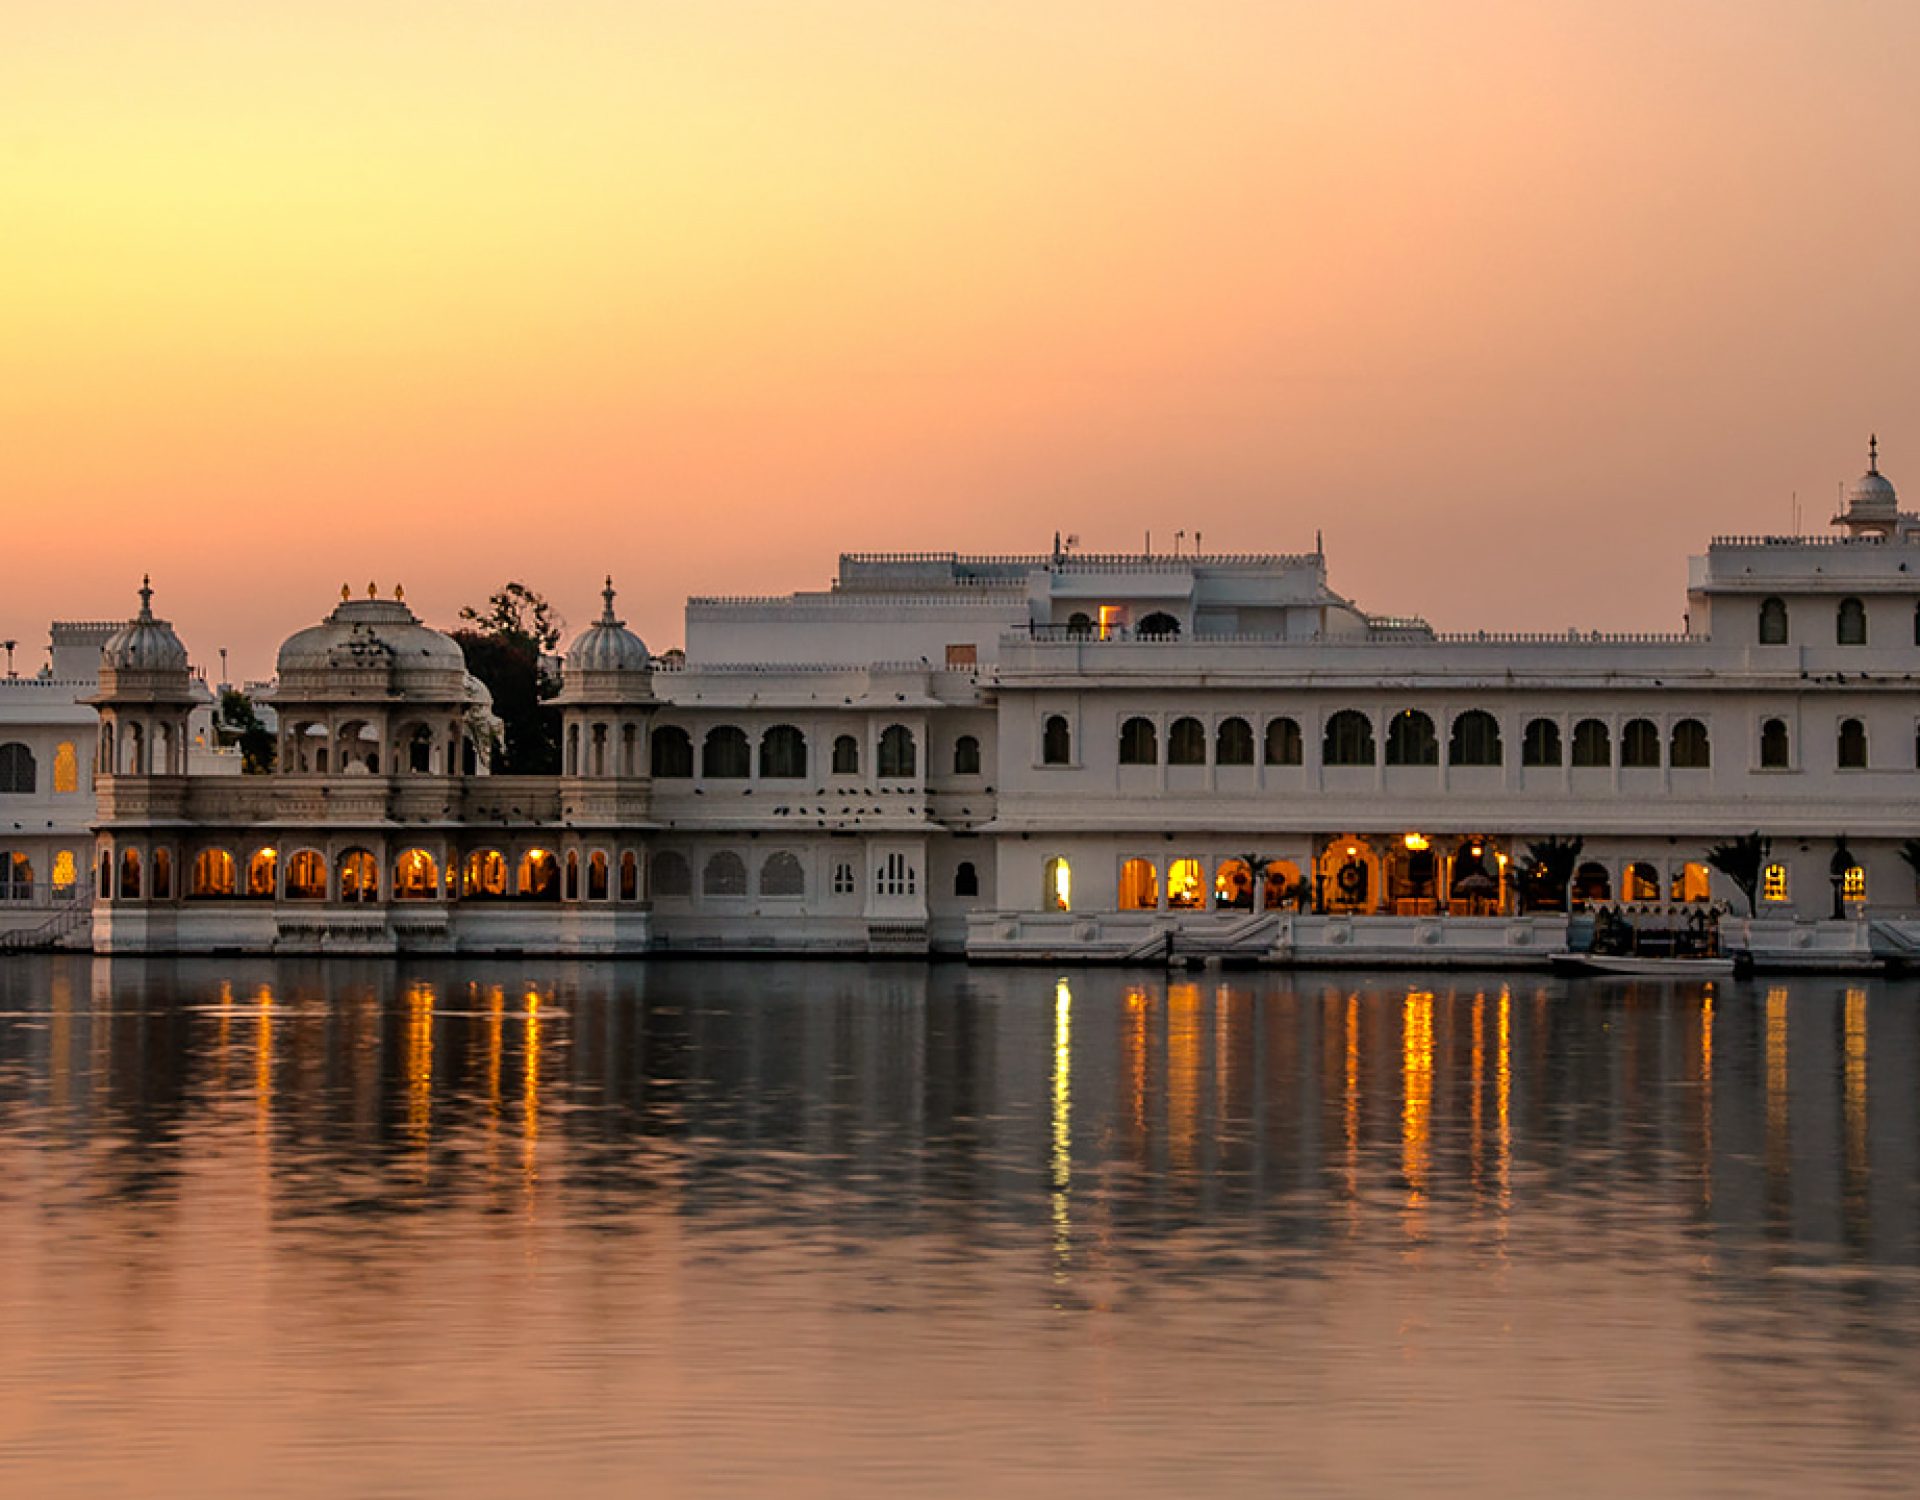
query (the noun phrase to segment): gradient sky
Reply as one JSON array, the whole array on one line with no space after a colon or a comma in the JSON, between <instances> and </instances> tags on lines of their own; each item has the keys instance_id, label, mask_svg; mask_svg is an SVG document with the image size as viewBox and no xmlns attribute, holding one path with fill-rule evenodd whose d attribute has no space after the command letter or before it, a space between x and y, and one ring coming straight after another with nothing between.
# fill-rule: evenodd
<instances>
[{"instance_id":1,"label":"gradient sky","mask_svg":"<svg viewBox=\"0 0 1920 1500\"><path fill-rule=\"evenodd\" d=\"M124 616L143 568L201 664L264 674L277 640L331 608L341 581L394 583L433 621L521 576L583 624L611 567L628 617L657 650L679 642L683 596L821 586L841 549L1040 550L1057 526L1102 549L1203 530L1209 550L1301 550L1324 528L1334 585L1377 612L1421 612L1448 628L1678 628L1687 556L1715 532L1788 529L1795 495L1818 529L1877 428L1887 473L1920 501L1920 8L1910 0L1342 0L807 0L162 0L8 4L0 18L0 627L37 667L47 619Z\"/></svg>"}]
</instances>

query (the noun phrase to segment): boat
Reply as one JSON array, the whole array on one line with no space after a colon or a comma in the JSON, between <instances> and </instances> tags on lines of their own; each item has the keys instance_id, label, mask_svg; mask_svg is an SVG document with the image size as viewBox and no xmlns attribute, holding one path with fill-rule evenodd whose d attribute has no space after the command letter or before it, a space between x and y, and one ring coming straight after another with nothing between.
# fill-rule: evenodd
<instances>
[{"instance_id":1,"label":"boat","mask_svg":"<svg viewBox=\"0 0 1920 1500\"><path fill-rule=\"evenodd\" d=\"M1652 956L1637 954L1606 954L1570 951L1551 954L1551 963L1555 973L1630 977L1711 978L1732 977L1735 971L1735 959L1724 956Z\"/></svg>"}]
</instances>

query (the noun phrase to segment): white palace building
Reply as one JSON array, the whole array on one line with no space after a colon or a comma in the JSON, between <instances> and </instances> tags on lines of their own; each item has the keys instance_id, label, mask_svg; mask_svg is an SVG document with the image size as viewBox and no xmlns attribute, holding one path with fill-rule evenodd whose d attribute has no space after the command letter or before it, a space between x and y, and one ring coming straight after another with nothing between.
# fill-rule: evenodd
<instances>
[{"instance_id":1,"label":"white palace building","mask_svg":"<svg viewBox=\"0 0 1920 1500\"><path fill-rule=\"evenodd\" d=\"M1920 530L1874 462L1850 490L1834 536L1721 536L1691 565L1686 634L1443 634L1420 620L1372 616L1330 589L1323 555L846 555L828 591L688 601L685 659L657 660L615 615L614 596L564 656L562 775L489 776L490 702L453 643L395 598L349 598L283 644L270 696L280 742L271 775L192 763L192 715L206 697L177 635L147 607L102 643L86 746L93 770L92 941L98 952L633 953L711 950L964 955L977 959L1116 962L1179 955L1275 963L1539 964L1594 907L1728 911L1721 930L1763 965L1848 967L1920 952L1920 901L1905 845L1920 834ZM1706 863L1707 847L1757 830L1771 841L1752 920L1736 887ZM75 783L60 750L36 748L30 788L11 744L0 745L0 805ZM1548 896L1519 878L1530 845L1555 837L1583 840L1570 886Z\"/></svg>"}]
</instances>

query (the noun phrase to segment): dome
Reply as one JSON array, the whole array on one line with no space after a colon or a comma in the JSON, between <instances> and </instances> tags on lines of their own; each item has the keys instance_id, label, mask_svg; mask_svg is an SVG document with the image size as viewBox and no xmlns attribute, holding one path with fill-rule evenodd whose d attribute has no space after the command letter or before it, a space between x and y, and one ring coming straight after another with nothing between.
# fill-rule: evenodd
<instances>
[{"instance_id":1,"label":"dome","mask_svg":"<svg viewBox=\"0 0 1920 1500\"><path fill-rule=\"evenodd\" d=\"M651 672L651 658L646 645L614 615L615 592L609 575L603 592L604 606L602 617L577 637L565 655L566 674L609 672Z\"/></svg>"},{"instance_id":2,"label":"dome","mask_svg":"<svg viewBox=\"0 0 1920 1500\"><path fill-rule=\"evenodd\" d=\"M156 619L152 613L150 577L143 576L140 611L137 616L109 637L102 645L102 666L115 672L187 672L188 652L168 621Z\"/></svg>"},{"instance_id":3,"label":"dome","mask_svg":"<svg viewBox=\"0 0 1920 1500\"><path fill-rule=\"evenodd\" d=\"M1892 521L1897 515L1897 494L1894 486L1877 469L1877 437L1870 441L1870 460L1868 470L1848 487L1846 494L1846 515L1851 518Z\"/></svg>"},{"instance_id":4,"label":"dome","mask_svg":"<svg viewBox=\"0 0 1920 1500\"><path fill-rule=\"evenodd\" d=\"M447 635L422 623L399 597L352 599L343 587L341 603L320 623L297 632L282 643L276 660L281 696L355 696L367 690L384 697L403 696L457 703L468 695L465 657L458 644Z\"/></svg>"}]
</instances>

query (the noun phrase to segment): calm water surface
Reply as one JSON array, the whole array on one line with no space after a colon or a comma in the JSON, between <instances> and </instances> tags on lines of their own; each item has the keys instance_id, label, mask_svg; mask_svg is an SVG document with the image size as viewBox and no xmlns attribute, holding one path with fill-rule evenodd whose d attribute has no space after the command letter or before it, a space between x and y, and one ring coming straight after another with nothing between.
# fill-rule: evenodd
<instances>
[{"instance_id":1,"label":"calm water surface","mask_svg":"<svg viewBox=\"0 0 1920 1500\"><path fill-rule=\"evenodd\" d=\"M31 1495L921 1495L1913 1493L1920 1467L1920 985L1884 983L1572 985L1530 977L1162 976L878 965L133 963L62 958L0 961L0 1494Z\"/></svg>"}]
</instances>

